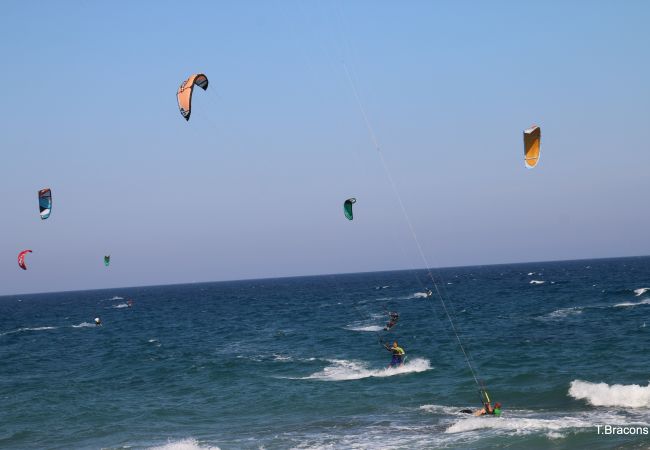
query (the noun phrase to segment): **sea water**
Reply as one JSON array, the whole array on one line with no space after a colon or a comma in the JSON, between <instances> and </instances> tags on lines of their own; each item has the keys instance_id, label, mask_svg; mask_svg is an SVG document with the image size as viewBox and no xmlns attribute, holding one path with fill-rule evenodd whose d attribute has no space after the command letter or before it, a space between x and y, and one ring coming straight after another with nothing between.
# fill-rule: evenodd
<instances>
[{"instance_id":1,"label":"sea water","mask_svg":"<svg viewBox=\"0 0 650 450\"><path fill-rule=\"evenodd\" d=\"M426 271L406 271L131 288L2 297L0 301L0 448L21 448L305 449L392 448L605 448L650 446L650 399L648 352L650 337L650 257L454 268L433 271L444 307ZM458 411L480 407L478 385L484 385L492 399L503 404L503 417L474 417ZM386 369L391 354L380 345L397 339L408 355L404 367ZM388 332L383 331L390 310L400 312L399 322ZM476 375L477 385L444 308L450 315ZM433 288L434 296L427 298L424 288ZM94 317L102 318L102 327L94 326ZM610 430L627 430L627 434L605 433Z\"/></svg>"}]
</instances>

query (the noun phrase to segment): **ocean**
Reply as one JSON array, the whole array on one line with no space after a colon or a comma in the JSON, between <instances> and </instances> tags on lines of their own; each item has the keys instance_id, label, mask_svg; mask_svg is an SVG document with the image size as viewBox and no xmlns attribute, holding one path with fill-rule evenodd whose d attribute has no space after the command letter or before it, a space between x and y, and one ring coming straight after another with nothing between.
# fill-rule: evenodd
<instances>
[{"instance_id":1,"label":"ocean","mask_svg":"<svg viewBox=\"0 0 650 450\"><path fill-rule=\"evenodd\" d=\"M473 417L458 410L480 407L478 389L439 298L421 293L428 286L426 271L402 271L129 288L0 297L0 448L87 449L266 449L573 448L649 448L650 408L648 353L650 333L650 257L629 258L534 263L439 269L434 272L448 311L479 379L493 400L503 403L502 417ZM397 339L408 355L404 367L387 370L390 354L379 343ZM399 322L388 332L381 331L390 311L400 312ZM102 327L94 326L94 317L101 317Z\"/></svg>"}]
</instances>

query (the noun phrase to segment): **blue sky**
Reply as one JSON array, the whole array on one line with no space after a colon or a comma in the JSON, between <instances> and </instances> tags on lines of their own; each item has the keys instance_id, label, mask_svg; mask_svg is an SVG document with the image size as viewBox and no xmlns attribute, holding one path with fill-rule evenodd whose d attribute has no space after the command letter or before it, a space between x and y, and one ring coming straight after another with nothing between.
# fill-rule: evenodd
<instances>
[{"instance_id":1,"label":"blue sky","mask_svg":"<svg viewBox=\"0 0 650 450\"><path fill-rule=\"evenodd\" d=\"M2 236L0 240L0 294L405 268L423 266L398 204L369 137L342 64L348 65L427 259L437 266L650 254L648 190L650 99L648 54L650 6L649 2L363 2L48 2L7 1L0 17L1 78L5 106L0 113ZM208 91L195 93L192 120L187 124L178 113L174 94L181 81L194 72L205 72L211 81ZM542 158L536 170L524 169L521 131L533 123L542 125ZM52 187L55 203L50 220L39 220L36 193L42 187ZM342 201L356 196L354 223L342 218ZM16 267L17 252L30 247L26 273ZM114 260L107 271L101 259L109 252Z\"/></svg>"}]
</instances>

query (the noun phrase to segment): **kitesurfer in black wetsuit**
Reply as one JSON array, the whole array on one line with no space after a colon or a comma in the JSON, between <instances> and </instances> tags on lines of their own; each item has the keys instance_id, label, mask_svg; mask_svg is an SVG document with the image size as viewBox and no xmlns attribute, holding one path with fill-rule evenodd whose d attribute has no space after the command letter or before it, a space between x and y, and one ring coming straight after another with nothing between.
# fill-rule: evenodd
<instances>
[{"instance_id":1,"label":"kitesurfer in black wetsuit","mask_svg":"<svg viewBox=\"0 0 650 450\"><path fill-rule=\"evenodd\" d=\"M389 315L389 322L385 325L384 330L384 331L388 331L398 322L399 318L399 314L396 312L390 312Z\"/></svg>"}]
</instances>

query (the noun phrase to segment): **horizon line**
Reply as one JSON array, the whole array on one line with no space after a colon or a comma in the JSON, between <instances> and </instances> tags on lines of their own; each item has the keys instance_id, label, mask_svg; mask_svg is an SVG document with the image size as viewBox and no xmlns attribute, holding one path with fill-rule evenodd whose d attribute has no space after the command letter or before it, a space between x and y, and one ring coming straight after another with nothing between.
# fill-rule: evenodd
<instances>
[{"instance_id":1,"label":"horizon line","mask_svg":"<svg viewBox=\"0 0 650 450\"><path fill-rule=\"evenodd\" d=\"M533 264L538 263L540 264L562 262L589 261L615 259L641 258L650 256L650 255L627 255L625 256L618 256L587 258L581 258L557 260L530 261L508 262L484 264L463 265L435 267L424 267L405 269L392 269L373 271L347 272L345 273L329 273L279 276L273 277L249 278L229 279L231 280L178 282L147 285L137 285L117 287L98 288L86 289L76 289L57 291L46 291L25 293L5 294L0 295L0 298L24 295L40 295L68 293L90 291L100 291L126 289L146 288L172 286L178 286L200 284L229 283L248 281L278 280L283 279L316 277L357 275L373 273L396 272L401 272L417 270L438 270L477 267L508 265Z\"/></svg>"}]
</instances>

